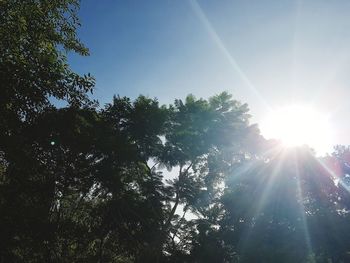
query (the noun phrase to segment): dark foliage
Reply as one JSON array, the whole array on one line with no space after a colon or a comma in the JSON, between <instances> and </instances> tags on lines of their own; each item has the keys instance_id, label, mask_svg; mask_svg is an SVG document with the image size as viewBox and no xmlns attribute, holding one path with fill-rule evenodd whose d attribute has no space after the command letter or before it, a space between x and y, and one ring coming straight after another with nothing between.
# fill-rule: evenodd
<instances>
[{"instance_id":1,"label":"dark foliage","mask_svg":"<svg viewBox=\"0 0 350 263\"><path fill-rule=\"evenodd\" d=\"M209 99L197 99L192 95L169 106L160 105L157 100L141 96L134 100L123 97L114 97L112 102L101 109L87 95L93 90L94 80L90 75L80 76L70 69L66 60L67 51L88 55L88 51L76 37L78 0L53 0L25 1L5 0L0 3L0 262L310 262L350 262L350 151L348 147L337 146L332 156L317 159L308 147L291 150L283 149L278 143L264 140L255 125L249 124L248 106L235 100L226 91ZM58 109L52 104L53 99L66 101L68 106Z\"/></svg>"}]
</instances>

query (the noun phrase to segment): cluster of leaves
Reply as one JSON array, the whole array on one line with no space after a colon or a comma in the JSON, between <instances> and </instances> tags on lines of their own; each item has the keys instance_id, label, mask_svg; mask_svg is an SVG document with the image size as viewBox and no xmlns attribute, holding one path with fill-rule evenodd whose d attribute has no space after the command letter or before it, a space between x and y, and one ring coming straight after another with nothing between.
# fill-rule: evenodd
<instances>
[{"instance_id":1,"label":"cluster of leaves","mask_svg":"<svg viewBox=\"0 0 350 263\"><path fill-rule=\"evenodd\" d=\"M134 100L123 97L114 97L112 102L101 109L89 99L88 93L92 91L94 80L90 75L80 76L69 68L66 58L68 50L87 55L88 51L77 38L76 29L79 25L76 13L78 0L30 0L26 1L0 0L0 117L0 262L348 262L350 247L349 193L350 149L338 146L333 156L317 159L308 148L285 152L275 143L264 141L255 125L249 125L248 106L235 100L225 92L206 100L189 95L185 100L175 100L174 105L162 106L157 100L141 96ZM58 109L51 104L52 98L69 102L67 107ZM173 174L171 180L166 169Z\"/></svg>"},{"instance_id":2,"label":"cluster of leaves","mask_svg":"<svg viewBox=\"0 0 350 263\"><path fill-rule=\"evenodd\" d=\"M228 132L249 128L244 115L238 114L235 123L227 120L243 107L224 93L213 98L231 105L227 111L202 99L197 100L192 96L188 97L186 103L179 101L172 107L159 106L157 100L141 97L132 102L127 98L117 97L102 110L69 107L60 109L49 108L37 115L35 120L21 129L16 135L22 142L13 141L11 151L5 151L3 159L6 163L1 185L1 237L2 259L14 258L18 261L29 262L45 261L56 262L109 262L127 260L138 262L164 261L167 255L189 252L189 245L183 246L175 240L184 235L189 223L184 217L180 219L176 212L179 204L192 213L197 213L215 197L215 185L230 162L228 151L236 151L237 142L223 144L209 138L213 132ZM163 179L163 166L179 171L178 178L166 183ZM205 126L194 125L190 118L197 119L204 114L208 115ZM222 156L221 148L226 150L226 156ZM156 163L151 167L150 161Z\"/></svg>"},{"instance_id":3,"label":"cluster of leaves","mask_svg":"<svg viewBox=\"0 0 350 263\"><path fill-rule=\"evenodd\" d=\"M349 191L344 189L346 183L336 183L336 181L343 182L347 178L346 170L341 169L335 174L330 162L343 166L347 164L333 157L321 158L316 158L308 148L290 150L277 150L268 160L249 160L231 175L227 177L225 192L221 200L225 211L221 227L226 238L222 235L222 240L232 245L242 262L347 262L349 258L349 212L348 205Z\"/></svg>"}]
</instances>

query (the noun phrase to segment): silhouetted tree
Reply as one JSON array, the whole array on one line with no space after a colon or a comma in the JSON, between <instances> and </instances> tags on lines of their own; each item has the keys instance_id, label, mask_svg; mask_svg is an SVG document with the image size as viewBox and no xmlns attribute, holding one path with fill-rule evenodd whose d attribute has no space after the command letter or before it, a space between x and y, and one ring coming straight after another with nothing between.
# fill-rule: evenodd
<instances>
[{"instance_id":1,"label":"silhouetted tree","mask_svg":"<svg viewBox=\"0 0 350 263\"><path fill-rule=\"evenodd\" d=\"M192 94L168 106L160 105L157 99L140 96L134 100L116 95L111 102L100 109L88 96L94 86L94 79L89 75L80 76L69 68L66 58L69 51L88 56L88 51L77 38L76 32L79 22L76 13L79 2L74 0L35 0L24 1L6 0L0 2L0 215L0 262L321 262L350 262L350 152L349 147L337 146L333 155L319 158L307 147L284 149L278 142L265 140L260 134L258 127L249 123L248 105L235 101L227 91L207 99L196 99ZM54 100L66 101L66 107L57 109ZM170 180L165 169L176 175Z\"/></svg>"},{"instance_id":2,"label":"silhouetted tree","mask_svg":"<svg viewBox=\"0 0 350 263\"><path fill-rule=\"evenodd\" d=\"M47 224L52 200L53 188L55 179L51 175L53 169L47 153L40 152L43 146L36 141L34 128L41 114L53 107L50 101L54 99L66 100L73 108L91 104L86 94L91 91L94 83L94 79L90 75L80 76L69 69L66 59L66 53L70 51L76 52L82 55L87 55L88 51L79 41L76 36L76 29L79 24L76 14L78 2L73 0L51 1L22 1L6 0L0 2L0 85L1 89L0 104L0 149L2 169L2 175L0 197L0 230L1 234L0 243L0 260L3 262L25 260L27 262L45 261L43 252L49 239L53 233ZM42 125L39 130L47 128Z\"/></svg>"}]
</instances>

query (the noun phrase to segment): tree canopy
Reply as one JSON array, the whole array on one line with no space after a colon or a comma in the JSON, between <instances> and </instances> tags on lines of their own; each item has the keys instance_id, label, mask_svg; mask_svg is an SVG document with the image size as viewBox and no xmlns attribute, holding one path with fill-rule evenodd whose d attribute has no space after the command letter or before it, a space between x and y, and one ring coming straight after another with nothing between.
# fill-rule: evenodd
<instances>
[{"instance_id":1,"label":"tree canopy","mask_svg":"<svg viewBox=\"0 0 350 263\"><path fill-rule=\"evenodd\" d=\"M189 95L184 99L175 99L171 105L163 105L156 99L140 95L137 99L115 96L103 108L89 98L89 93L93 93L94 79L90 74L80 75L71 70L67 61L67 51L88 56L88 51L76 36L76 29L80 25L76 13L80 2L73 0L45 1L24 1L6 0L0 2L0 207L0 262L306 262L350 262L350 148L345 146L336 146L333 155L318 158L308 146L286 150L278 142L265 140L261 135L257 125L251 124L248 105L235 100L229 93L223 92L207 99ZM64 107L57 107L53 100L63 100L68 104Z\"/></svg>"}]
</instances>

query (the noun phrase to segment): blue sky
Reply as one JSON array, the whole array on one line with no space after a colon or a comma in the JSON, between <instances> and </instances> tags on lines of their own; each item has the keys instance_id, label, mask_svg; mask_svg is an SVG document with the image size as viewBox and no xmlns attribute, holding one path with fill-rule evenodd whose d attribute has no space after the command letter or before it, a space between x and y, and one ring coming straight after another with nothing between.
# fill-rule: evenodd
<instances>
[{"instance_id":1,"label":"blue sky","mask_svg":"<svg viewBox=\"0 0 350 263\"><path fill-rule=\"evenodd\" d=\"M312 105L321 112L329 115L336 134L332 144L350 144L350 125L348 118L350 107L348 100L350 93L350 79L348 73L350 69L350 1L317 1L277 0L273 1L249 0L236 1L232 0L209 1L171 0L145 1L107 0L102 1L84 0L81 4L80 16L82 24L78 35L90 50L90 57L80 57L73 55L69 58L72 68L81 73L91 72L96 78L97 83L94 95L102 104L110 102L114 93L134 98L140 94L156 97L163 103L170 103L176 98L183 98L191 92L198 97L207 97L225 90L233 94L238 99L249 104L254 122L261 122L269 109L291 104Z\"/></svg>"}]
</instances>

